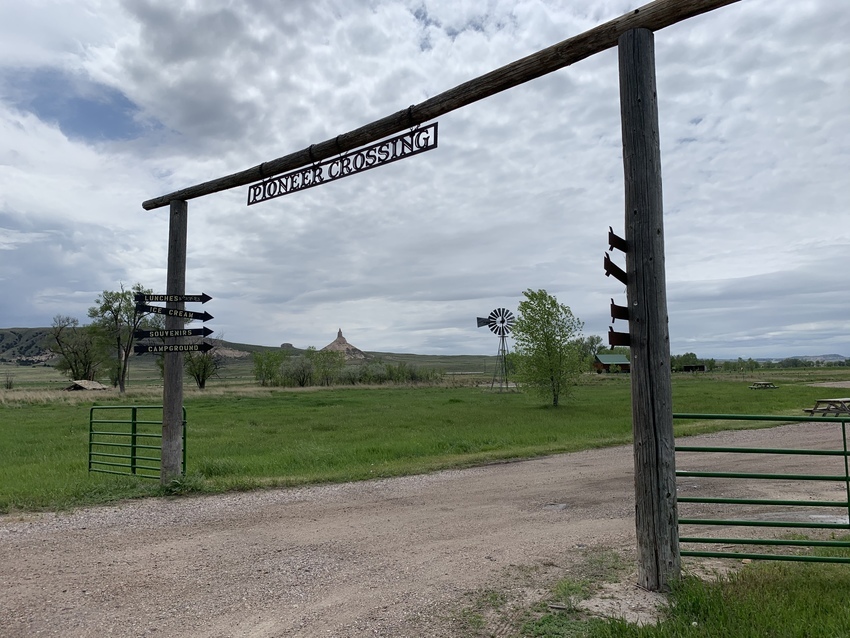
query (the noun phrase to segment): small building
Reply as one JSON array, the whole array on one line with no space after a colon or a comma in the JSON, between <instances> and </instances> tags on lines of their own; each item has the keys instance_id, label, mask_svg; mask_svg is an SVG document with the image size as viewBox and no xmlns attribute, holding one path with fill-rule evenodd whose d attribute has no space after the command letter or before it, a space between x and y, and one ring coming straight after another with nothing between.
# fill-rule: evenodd
<instances>
[{"instance_id":1,"label":"small building","mask_svg":"<svg viewBox=\"0 0 850 638\"><path fill-rule=\"evenodd\" d=\"M707 370L705 364L697 364L687 365L687 364L682 367L683 372L706 372Z\"/></svg>"},{"instance_id":2,"label":"small building","mask_svg":"<svg viewBox=\"0 0 850 638\"><path fill-rule=\"evenodd\" d=\"M616 371L626 372L630 372L630 362L626 356L619 354L596 354L593 366L597 373L606 372L611 372L612 366L616 366Z\"/></svg>"}]
</instances>

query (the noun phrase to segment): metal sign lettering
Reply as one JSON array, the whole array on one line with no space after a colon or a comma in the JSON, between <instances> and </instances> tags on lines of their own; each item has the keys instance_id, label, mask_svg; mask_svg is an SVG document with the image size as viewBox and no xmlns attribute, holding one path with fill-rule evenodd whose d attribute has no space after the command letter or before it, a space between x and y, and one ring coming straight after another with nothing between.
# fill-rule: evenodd
<instances>
[{"instance_id":1,"label":"metal sign lettering","mask_svg":"<svg viewBox=\"0 0 850 638\"><path fill-rule=\"evenodd\" d=\"M194 336L198 336L205 337L213 334L213 330L207 327L201 328L181 329L145 330L136 330L133 337L137 339L160 338L168 338Z\"/></svg>"},{"instance_id":2,"label":"metal sign lettering","mask_svg":"<svg viewBox=\"0 0 850 638\"><path fill-rule=\"evenodd\" d=\"M202 305L213 298L204 292L199 295L193 294L176 295L158 294L151 294L135 293L134 298L136 303L167 302L179 302L202 303Z\"/></svg>"},{"instance_id":3,"label":"metal sign lettering","mask_svg":"<svg viewBox=\"0 0 850 638\"><path fill-rule=\"evenodd\" d=\"M304 168L271 178L248 187L247 206L279 197L381 166L436 148L438 144L438 132L437 121L429 125L409 132Z\"/></svg>"},{"instance_id":4,"label":"metal sign lettering","mask_svg":"<svg viewBox=\"0 0 850 638\"><path fill-rule=\"evenodd\" d=\"M214 348L214 346L206 342L201 343L185 344L151 345L134 345L134 351L136 354L151 353L164 353L187 352L207 352Z\"/></svg>"},{"instance_id":5,"label":"metal sign lettering","mask_svg":"<svg viewBox=\"0 0 850 638\"><path fill-rule=\"evenodd\" d=\"M199 319L205 322L213 318L207 311L202 313L193 311L182 310L170 308L165 308L157 306L152 306L145 304L136 304L136 311L142 313L147 313L158 314L188 319Z\"/></svg>"}]
</instances>

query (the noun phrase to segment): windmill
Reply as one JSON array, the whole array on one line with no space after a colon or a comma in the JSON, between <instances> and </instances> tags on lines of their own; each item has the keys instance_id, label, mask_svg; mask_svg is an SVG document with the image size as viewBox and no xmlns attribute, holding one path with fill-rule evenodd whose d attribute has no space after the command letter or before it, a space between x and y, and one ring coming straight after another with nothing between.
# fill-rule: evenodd
<instances>
[{"instance_id":1,"label":"windmill","mask_svg":"<svg viewBox=\"0 0 850 638\"><path fill-rule=\"evenodd\" d=\"M477 317L477 323L478 327L487 326L495 334L499 337L499 345L496 368L493 379L491 383L491 389L493 388L498 378L500 392L508 387L507 366L507 335L511 332L515 319L512 312L504 308L497 308L491 312L487 318Z\"/></svg>"}]
</instances>

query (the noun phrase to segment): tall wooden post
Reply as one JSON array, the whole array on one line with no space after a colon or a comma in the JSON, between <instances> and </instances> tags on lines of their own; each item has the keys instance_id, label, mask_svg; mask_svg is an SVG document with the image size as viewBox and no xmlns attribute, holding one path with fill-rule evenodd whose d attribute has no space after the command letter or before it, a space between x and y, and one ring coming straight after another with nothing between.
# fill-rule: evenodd
<instances>
[{"instance_id":1,"label":"tall wooden post","mask_svg":"<svg viewBox=\"0 0 850 638\"><path fill-rule=\"evenodd\" d=\"M669 581L680 576L680 558L678 537L670 355L666 293L661 167L653 33L647 29L633 29L621 35L618 41L622 134L625 183L625 210L627 291L631 348L631 377L635 475L636 521L639 585L653 591L666 589Z\"/></svg>"},{"instance_id":2,"label":"tall wooden post","mask_svg":"<svg viewBox=\"0 0 850 638\"><path fill-rule=\"evenodd\" d=\"M163 422L162 441L161 482L164 485L181 475L182 446L183 394L183 352L170 352L164 354ZM186 201L172 200L170 204L170 216L167 270L167 296L185 295L188 205ZM179 317L167 316L165 322L165 328L170 330L183 329L183 319ZM168 301L165 307L183 310L186 303Z\"/></svg>"}]
</instances>

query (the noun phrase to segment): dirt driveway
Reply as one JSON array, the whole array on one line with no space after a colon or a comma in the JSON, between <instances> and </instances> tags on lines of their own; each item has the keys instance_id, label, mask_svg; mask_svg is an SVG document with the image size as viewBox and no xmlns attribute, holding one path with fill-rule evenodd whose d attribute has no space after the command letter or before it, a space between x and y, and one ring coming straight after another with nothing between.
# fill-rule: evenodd
<instances>
[{"instance_id":1,"label":"dirt driveway","mask_svg":"<svg viewBox=\"0 0 850 638\"><path fill-rule=\"evenodd\" d=\"M533 573L539 587L566 573L588 548L612 548L634 559L632 448L619 447L429 475L349 484L168 500L153 499L67 513L0 517L0 635L5 637L58 636L304 637L323 636L456 636L458 613L471 592L503 587L521 573ZM831 424L800 424L765 430L715 434L686 439L690 443L775 447L840 448L840 430ZM804 487L789 483L768 494L757 481L745 486L722 486L723 495L841 499L842 492L831 483ZM744 464L751 472L776 470L775 456L734 461L721 454L698 460L679 454L678 468L730 468ZM783 462L788 471L839 473L834 458L797 456ZM624 613L640 604L625 587L615 599L614 613ZM708 480L680 479L680 492L702 493ZM818 516L821 512L796 512L794 517ZM528 597L543 595L530 585Z\"/></svg>"}]
</instances>

